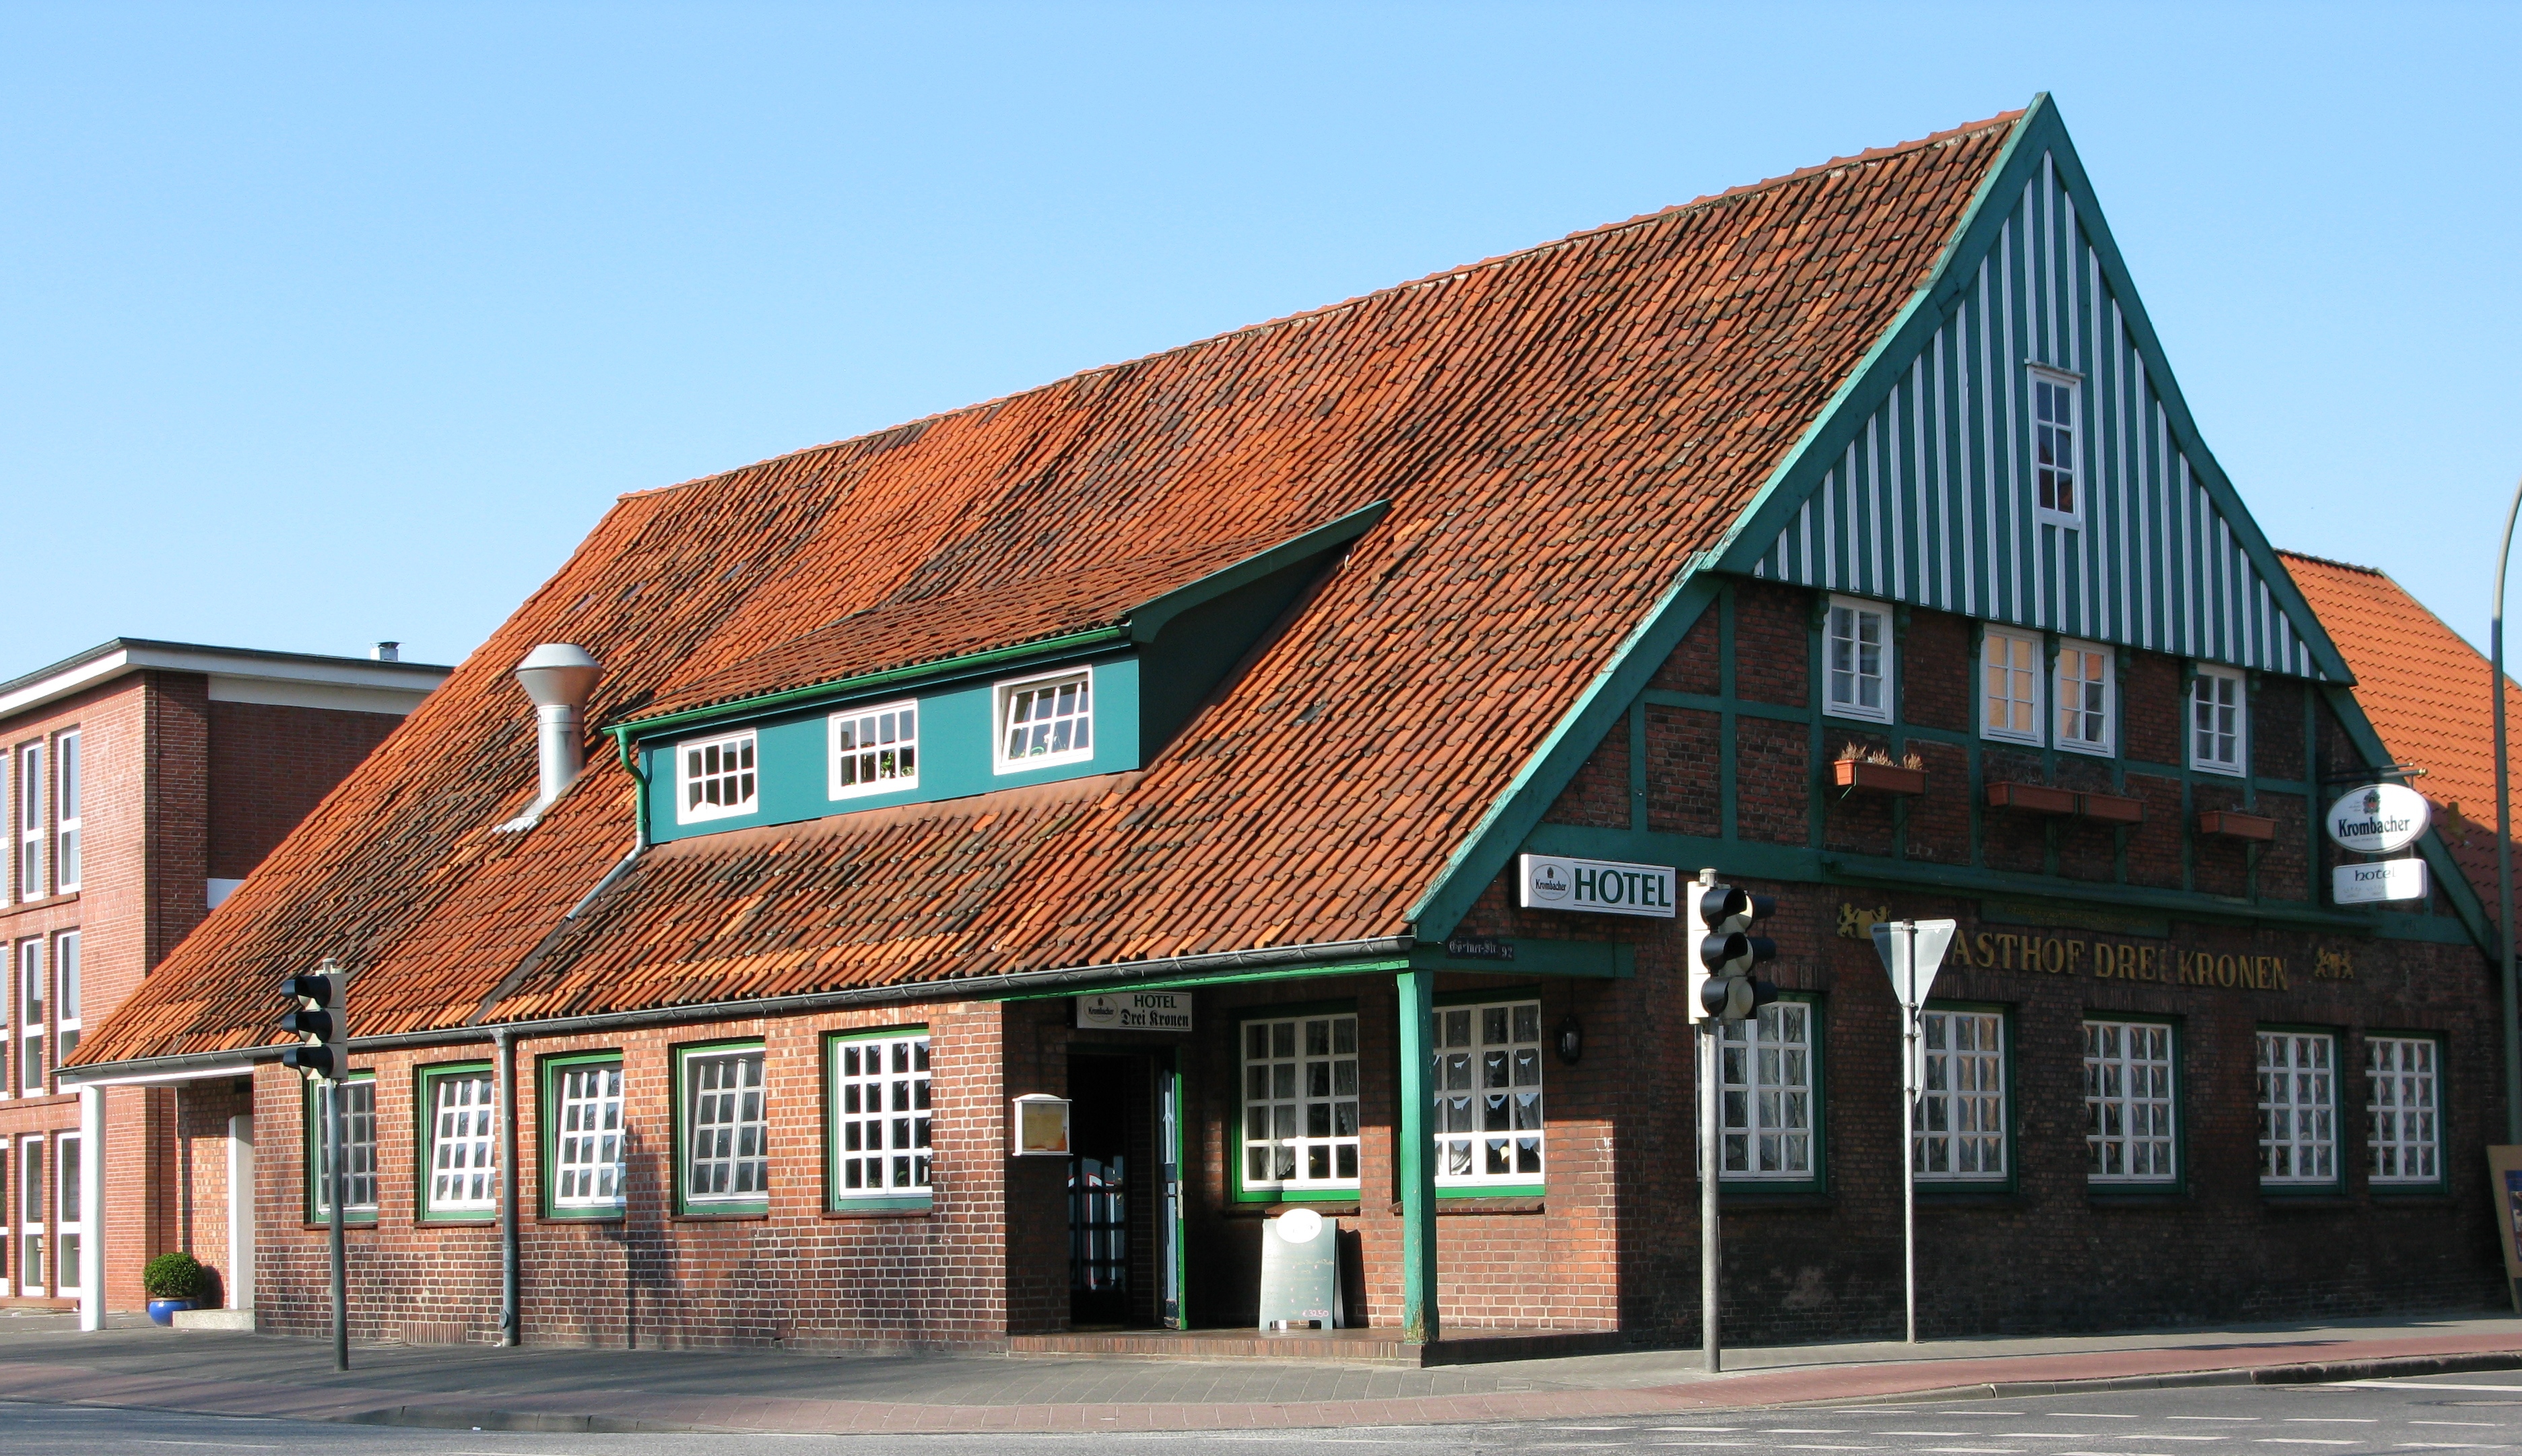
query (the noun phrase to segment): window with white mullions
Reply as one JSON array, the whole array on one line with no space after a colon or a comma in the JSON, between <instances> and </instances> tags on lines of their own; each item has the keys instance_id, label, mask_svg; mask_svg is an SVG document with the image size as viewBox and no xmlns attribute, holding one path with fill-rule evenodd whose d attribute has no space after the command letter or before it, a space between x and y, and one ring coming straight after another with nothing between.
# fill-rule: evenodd
<instances>
[{"instance_id":1,"label":"window with white mullions","mask_svg":"<svg viewBox=\"0 0 2522 1456\"><path fill-rule=\"evenodd\" d=\"M762 1203L768 1197L768 1148L764 1052L757 1048L746 1051L691 1055L684 1061L687 1143L683 1185L684 1202L697 1206Z\"/></svg>"},{"instance_id":2,"label":"window with white mullions","mask_svg":"<svg viewBox=\"0 0 2522 1456\"><path fill-rule=\"evenodd\" d=\"M57 1254L56 1292L65 1295L80 1291L83 1281L81 1265L84 1225L83 1194L80 1187L82 1140L78 1134L61 1134L57 1139L55 1206Z\"/></svg>"},{"instance_id":3,"label":"window with white mullions","mask_svg":"<svg viewBox=\"0 0 2522 1456\"><path fill-rule=\"evenodd\" d=\"M2079 384L2071 377L2035 369L2032 376L2037 501L2040 513L2066 525L2081 524L2078 451Z\"/></svg>"},{"instance_id":4,"label":"window with white mullions","mask_svg":"<svg viewBox=\"0 0 2522 1456\"><path fill-rule=\"evenodd\" d=\"M82 813L80 733L73 730L61 733L56 740L56 793L55 853L57 888L64 893L79 888L82 871L81 838Z\"/></svg>"},{"instance_id":5,"label":"window with white mullions","mask_svg":"<svg viewBox=\"0 0 2522 1456\"><path fill-rule=\"evenodd\" d=\"M749 731L677 745L680 791L677 798L677 818L680 822L698 822L751 813L757 806L756 735Z\"/></svg>"},{"instance_id":6,"label":"window with white mullions","mask_svg":"<svg viewBox=\"0 0 2522 1456\"><path fill-rule=\"evenodd\" d=\"M1533 1183L1543 1176L1542 1057L1539 1002L1522 1001L1485 1005L1440 1007L1433 1012L1433 1120L1437 1183L1441 1186L1519 1185Z\"/></svg>"},{"instance_id":7,"label":"window with white mullions","mask_svg":"<svg viewBox=\"0 0 2522 1456\"><path fill-rule=\"evenodd\" d=\"M345 1216L350 1220L373 1220L377 1209L375 1086L372 1075L361 1073L336 1086L343 1127ZM329 1218L329 1154L325 1140L321 1087L310 1085L307 1100L307 1142L309 1151L305 1165L311 1170L313 1183L309 1204L310 1218L320 1221Z\"/></svg>"},{"instance_id":8,"label":"window with white mullions","mask_svg":"<svg viewBox=\"0 0 2522 1456\"><path fill-rule=\"evenodd\" d=\"M45 1144L40 1134L22 1140L20 1166L21 1228L18 1292L22 1295L43 1295L46 1292L45 1186Z\"/></svg>"},{"instance_id":9,"label":"window with white mullions","mask_svg":"<svg viewBox=\"0 0 2522 1456\"><path fill-rule=\"evenodd\" d=\"M2056 658L2054 690L2057 707L2057 746L2066 750L2106 755L2114 753L2113 693L2113 650L2094 643L2070 641L2062 644Z\"/></svg>"},{"instance_id":10,"label":"window with white mullions","mask_svg":"<svg viewBox=\"0 0 2522 1456\"><path fill-rule=\"evenodd\" d=\"M2435 1184L2442 1181L2439 1044L2430 1037L2366 1036L2367 1058L2366 1143L2368 1178L2376 1185Z\"/></svg>"},{"instance_id":11,"label":"window with white mullions","mask_svg":"<svg viewBox=\"0 0 2522 1456\"><path fill-rule=\"evenodd\" d=\"M624 1205L625 1158L623 1113L623 1065L617 1060L566 1064L557 1070L552 1200L555 1209L578 1213L621 1209Z\"/></svg>"},{"instance_id":12,"label":"window with white mullions","mask_svg":"<svg viewBox=\"0 0 2522 1456\"><path fill-rule=\"evenodd\" d=\"M2189 763L2194 770L2237 775L2246 772L2246 744L2245 679L2239 672L2201 665L2191 680L2188 713Z\"/></svg>"},{"instance_id":13,"label":"window with white mullions","mask_svg":"<svg viewBox=\"0 0 2522 1456\"><path fill-rule=\"evenodd\" d=\"M47 1062L45 1052L45 1032L49 1014L44 941L32 937L18 944L21 1032L20 1090L29 1097L44 1093Z\"/></svg>"},{"instance_id":14,"label":"window with white mullions","mask_svg":"<svg viewBox=\"0 0 2522 1456\"><path fill-rule=\"evenodd\" d=\"M1827 712L1835 716L1881 722L1891 722L1892 654L1889 612L1882 604L1833 597L1826 615L1824 653Z\"/></svg>"},{"instance_id":15,"label":"window with white mullions","mask_svg":"<svg viewBox=\"0 0 2522 1456\"><path fill-rule=\"evenodd\" d=\"M1091 669L1000 684L996 690L1000 726L997 770L1004 773L1091 759L1093 752Z\"/></svg>"},{"instance_id":16,"label":"window with white mullions","mask_svg":"<svg viewBox=\"0 0 2522 1456\"><path fill-rule=\"evenodd\" d=\"M2170 1183L2175 1181L2173 1049L2172 1028L2161 1023L2089 1020L2083 1023L2089 1181L2108 1184Z\"/></svg>"},{"instance_id":17,"label":"window with white mullions","mask_svg":"<svg viewBox=\"0 0 2522 1456\"><path fill-rule=\"evenodd\" d=\"M20 890L23 899L41 898L47 893L45 838L47 801L44 745L35 742L21 749L18 802L20 840Z\"/></svg>"},{"instance_id":18,"label":"window with white mullions","mask_svg":"<svg viewBox=\"0 0 2522 1456\"><path fill-rule=\"evenodd\" d=\"M80 933L73 930L56 934L53 949L55 1001L54 1007L56 1061L67 1061L79 1043L81 1027L80 997Z\"/></svg>"},{"instance_id":19,"label":"window with white mullions","mask_svg":"<svg viewBox=\"0 0 2522 1456\"><path fill-rule=\"evenodd\" d=\"M2329 1034L2263 1031L2258 1034L2257 1108L2260 1119L2260 1175L2263 1185L2331 1185L2339 1181L2336 1159L2336 1113L2335 1038Z\"/></svg>"},{"instance_id":20,"label":"window with white mullions","mask_svg":"<svg viewBox=\"0 0 2522 1456\"><path fill-rule=\"evenodd\" d=\"M2040 665L2041 644L2038 636L1989 628L1983 638L1983 734L1987 737L2035 744L2043 740L2043 677Z\"/></svg>"},{"instance_id":21,"label":"window with white mullions","mask_svg":"<svg viewBox=\"0 0 2522 1456\"><path fill-rule=\"evenodd\" d=\"M1994 1180L2008 1176L2007 1091L2005 1084L2005 1016L1995 1011L1929 1009L1922 1013L1923 1083L1915 1117L1912 1154L1917 1176L1924 1181Z\"/></svg>"},{"instance_id":22,"label":"window with white mullions","mask_svg":"<svg viewBox=\"0 0 2522 1456\"><path fill-rule=\"evenodd\" d=\"M1782 1001L1760 1009L1754 1018L1720 1023L1720 1152L1722 1177L1731 1180L1803 1181L1813 1179L1813 1009L1806 1003Z\"/></svg>"},{"instance_id":23,"label":"window with white mullions","mask_svg":"<svg viewBox=\"0 0 2522 1456\"><path fill-rule=\"evenodd\" d=\"M1251 1020L1243 1024L1243 1189L1300 1191L1321 1188L1356 1188L1359 1179L1358 1021L1354 1013L1324 1012L1284 1018Z\"/></svg>"},{"instance_id":24,"label":"window with white mullions","mask_svg":"<svg viewBox=\"0 0 2522 1456\"><path fill-rule=\"evenodd\" d=\"M913 1197L931 1193L931 1090L929 1038L922 1035L836 1040L831 1055L834 1132L833 1193L837 1198Z\"/></svg>"},{"instance_id":25,"label":"window with white mullions","mask_svg":"<svg viewBox=\"0 0 2522 1456\"><path fill-rule=\"evenodd\" d=\"M827 721L829 775L828 798L840 798L915 788L917 784L917 705L912 700L832 714Z\"/></svg>"},{"instance_id":26,"label":"window with white mullions","mask_svg":"<svg viewBox=\"0 0 2522 1456\"><path fill-rule=\"evenodd\" d=\"M455 1072L430 1076L432 1116L425 1216L469 1215L494 1211L496 1204L495 1133L493 1123L493 1082L489 1072Z\"/></svg>"}]
</instances>

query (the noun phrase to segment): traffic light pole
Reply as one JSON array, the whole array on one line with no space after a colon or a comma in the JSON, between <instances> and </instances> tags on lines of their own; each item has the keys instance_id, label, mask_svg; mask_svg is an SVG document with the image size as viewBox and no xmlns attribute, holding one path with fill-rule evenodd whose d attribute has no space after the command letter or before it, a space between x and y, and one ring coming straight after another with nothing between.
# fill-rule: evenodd
<instances>
[{"instance_id":1,"label":"traffic light pole","mask_svg":"<svg viewBox=\"0 0 2522 1456\"><path fill-rule=\"evenodd\" d=\"M326 1195L329 1207L329 1254L334 1358L337 1371L348 1371L345 1213L344 1202L346 1184L343 1162L343 1124L339 1081L328 1080L324 1082L323 1101L325 1114Z\"/></svg>"},{"instance_id":2,"label":"traffic light pole","mask_svg":"<svg viewBox=\"0 0 2522 1456\"><path fill-rule=\"evenodd\" d=\"M1721 1224L1719 1208L1719 1117L1721 1036L1722 1021L1712 1018L1699 1022L1699 1153L1701 1192L1702 1295L1703 1338L1705 1369L1709 1374L1721 1373L1722 1357L1719 1326L1721 1251Z\"/></svg>"}]
</instances>

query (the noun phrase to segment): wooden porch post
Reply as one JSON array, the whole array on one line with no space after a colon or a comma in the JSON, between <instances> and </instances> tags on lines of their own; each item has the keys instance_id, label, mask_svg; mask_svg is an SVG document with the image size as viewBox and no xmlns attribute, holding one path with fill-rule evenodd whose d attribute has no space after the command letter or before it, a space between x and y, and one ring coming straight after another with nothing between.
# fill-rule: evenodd
<instances>
[{"instance_id":1,"label":"wooden porch post","mask_svg":"<svg viewBox=\"0 0 2522 1456\"><path fill-rule=\"evenodd\" d=\"M1439 1339L1434 1172L1431 1133L1429 1128L1433 970L1414 969L1397 973L1399 1024L1399 1175L1403 1232L1403 1338L1410 1342L1433 1342Z\"/></svg>"}]
</instances>

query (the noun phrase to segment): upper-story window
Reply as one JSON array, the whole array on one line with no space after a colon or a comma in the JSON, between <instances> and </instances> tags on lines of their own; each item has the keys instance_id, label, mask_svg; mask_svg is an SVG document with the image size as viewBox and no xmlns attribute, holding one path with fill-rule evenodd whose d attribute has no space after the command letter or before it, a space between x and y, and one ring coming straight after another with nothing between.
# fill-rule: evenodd
<instances>
[{"instance_id":1,"label":"upper-story window","mask_svg":"<svg viewBox=\"0 0 2522 1456\"><path fill-rule=\"evenodd\" d=\"M2057 706L2057 746L2070 751L2106 755L2115 752L2113 698L2114 654L2108 647L2095 643L2069 641L2062 645L2056 658L2054 695Z\"/></svg>"},{"instance_id":2,"label":"upper-story window","mask_svg":"<svg viewBox=\"0 0 2522 1456\"><path fill-rule=\"evenodd\" d=\"M1987 737L2033 744L2042 742L2043 679L2040 667L2041 640L2036 635L1989 628L1983 640L1983 734Z\"/></svg>"},{"instance_id":3,"label":"upper-story window","mask_svg":"<svg viewBox=\"0 0 2522 1456\"><path fill-rule=\"evenodd\" d=\"M2234 670L2201 665L2192 680L2188 707L2189 765L2193 770L2239 775L2247 771L2247 728L2245 681L2242 674Z\"/></svg>"},{"instance_id":4,"label":"upper-story window","mask_svg":"<svg viewBox=\"0 0 2522 1456\"><path fill-rule=\"evenodd\" d=\"M2079 386L2075 377L2036 368L2032 372L2037 501L2040 514L2061 524L2080 525L2081 494L2078 484L2078 451Z\"/></svg>"},{"instance_id":5,"label":"upper-story window","mask_svg":"<svg viewBox=\"0 0 2522 1456\"><path fill-rule=\"evenodd\" d=\"M678 778L677 822L691 822L752 813L758 806L757 751L756 734L751 730L677 744Z\"/></svg>"},{"instance_id":6,"label":"upper-story window","mask_svg":"<svg viewBox=\"0 0 2522 1456\"><path fill-rule=\"evenodd\" d=\"M828 796L835 799L917 788L917 704L911 700L836 712L827 719L829 777Z\"/></svg>"},{"instance_id":7,"label":"upper-story window","mask_svg":"<svg viewBox=\"0 0 2522 1456\"><path fill-rule=\"evenodd\" d=\"M997 684L995 692L998 734L995 772L1007 773L1087 760L1093 757L1092 723L1092 669L1078 670Z\"/></svg>"},{"instance_id":8,"label":"upper-story window","mask_svg":"<svg viewBox=\"0 0 2522 1456\"><path fill-rule=\"evenodd\" d=\"M18 804L18 816L21 843L20 855L21 894L27 899L37 898L46 894L46 871L45 837L47 802L44 744L30 743L21 748Z\"/></svg>"},{"instance_id":9,"label":"upper-story window","mask_svg":"<svg viewBox=\"0 0 2522 1456\"><path fill-rule=\"evenodd\" d=\"M55 985L56 1061L67 1061L79 1043L81 1026L79 932L71 929L55 936L53 953Z\"/></svg>"},{"instance_id":10,"label":"upper-story window","mask_svg":"<svg viewBox=\"0 0 2522 1456\"><path fill-rule=\"evenodd\" d=\"M76 730L61 733L56 740L56 880L59 891L68 892L78 888L81 877L81 736Z\"/></svg>"},{"instance_id":11,"label":"upper-story window","mask_svg":"<svg viewBox=\"0 0 2522 1456\"><path fill-rule=\"evenodd\" d=\"M20 1061L20 1091L31 1097L45 1092L46 1057L44 1041L47 1019L45 946L41 938L28 938L18 945L20 972L20 1025L23 1043Z\"/></svg>"},{"instance_id":12,"label":"upper-story window","mask_svg":"<svg viewBox=\"0 0 2522 1456\"><path fill-rule=\"evenodd\" d=\"M1887 723L1892 720L1892 678L1893 660L1889 610L1882 604L1834 596L1827 613L1824 648L1827 713L1835 716Z\"/></svg>"}]
</instances>

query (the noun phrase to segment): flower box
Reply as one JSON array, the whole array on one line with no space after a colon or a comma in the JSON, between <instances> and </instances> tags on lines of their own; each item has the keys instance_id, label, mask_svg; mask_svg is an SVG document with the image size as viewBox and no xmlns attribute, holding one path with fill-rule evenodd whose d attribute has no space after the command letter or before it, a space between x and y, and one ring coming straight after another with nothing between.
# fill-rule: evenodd
<instances>
[{"instance_id":1,"label":"flower box","mask_svg":"<svg viewBox=\"0 0 2522 1456\"><path fill-rule=\"evenodd\" d=\"M2224 837L2268 844L2274 840L2276 823L2269 818L2226 810L2201 812L2198 818L2197 829L2201 835Z\"/></svg>"},{"instance_id":2,"label":"flower box","mask_svg":"<svg viewBox=\"0 0 2522 1456\"><path fill-rule=\"evenodd\" d=\"M2138 824L2144 821L2144 807L2142 801L2133 797L2094 792L2085 792L2077 794L2078 815L2086 819L2113 824Z\"/></svg>"},{"instance_id":3,"label":"flower box","mask_svg":"<svg viewBox=\"0 0 2522 1456\"><path fill-rule=\"evenodd\" d=\"M1927 786L1925 770L1856 760L1841 759L1833 764L1834 781L1839 788L1903 795L1921 795Z\"/></svg>"},{"instance_id":4,"label":"flower box","mask_svg":"<svg viewBox=\"0 0 2522 1456\"><path fill-rule=\"evenodd\" d=\"M2031 814L2063 816L2076 814L2078 796L2074 791L2045 785L2007 781L1987 785L1987 803L1990 808L2013 810Z\"/></svg>"}]
</instances>

